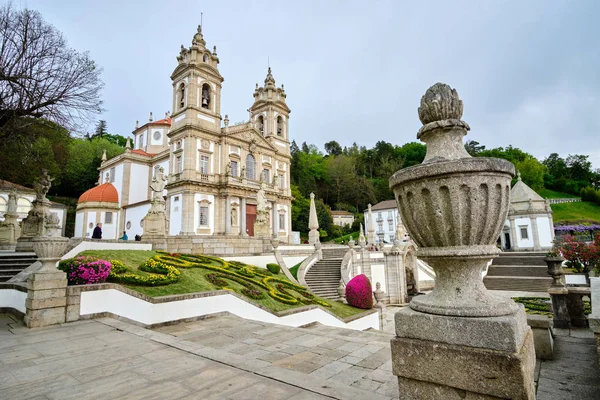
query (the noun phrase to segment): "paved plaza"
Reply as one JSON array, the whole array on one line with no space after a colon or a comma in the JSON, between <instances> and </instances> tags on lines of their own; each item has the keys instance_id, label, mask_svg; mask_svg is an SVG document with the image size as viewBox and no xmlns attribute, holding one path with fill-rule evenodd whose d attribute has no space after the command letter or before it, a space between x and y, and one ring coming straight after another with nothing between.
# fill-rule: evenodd
<instances>
[{"instance_id":1,"label":"paved plaza","mask_svg":"<svg viewBox=\"0 0 600 400\"><path fill-rule=\"evenodd\" d=\"M0 314L0 398L13 399L237 399L398 399L397 381L391 372L390 347L393 316L398 307L387 307L384 332L362 332L316 325L303 328L294 328L245 320L231 315L223 315L192 322L180 323L149 330L110 318L83 321L45 328L29 329L12 316ZM600 389L600 378L592 333L587 330L557 330L555 360L540 362L535 366L539 400L566 399L596 399Z\"/></svg>"}]
</instances>

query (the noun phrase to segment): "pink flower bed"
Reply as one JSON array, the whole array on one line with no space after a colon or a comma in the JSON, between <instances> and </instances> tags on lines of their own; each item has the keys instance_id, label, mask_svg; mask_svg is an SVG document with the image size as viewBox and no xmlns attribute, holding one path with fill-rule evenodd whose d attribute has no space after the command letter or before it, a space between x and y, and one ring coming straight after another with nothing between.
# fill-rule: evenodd
<instances>
[{"instance_id":1,"label":"pink flower bed","mask_svg":"<svg viewBox=\"0 0 600 400\"><path fill-rule=\"evenodd\" d=\"M360 274L349 281L346 287L346 299L348 304L354 307L365 309L371 309L373 306L373 297L371 284L368 278L364 274Z\"/></svg>"},{"instance_id":2,"label":"pink flower bed","mask_svg":"<svg viewBox=\"0 0 600 400\"><path fill-rule=\"evenodd\" d=\"M81 256L64 260L59 262L58 269L67 273L68 285L76 285L100 283L105 282L111 270L111 264L107 261L88 256Z\"/></svg>"}]
</instances>

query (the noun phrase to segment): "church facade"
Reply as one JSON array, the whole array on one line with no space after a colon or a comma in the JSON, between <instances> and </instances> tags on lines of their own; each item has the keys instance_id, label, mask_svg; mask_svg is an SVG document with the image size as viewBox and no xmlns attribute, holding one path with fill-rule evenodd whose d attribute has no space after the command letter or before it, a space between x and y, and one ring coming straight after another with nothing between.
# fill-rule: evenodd
<instances>
[{"instance_id":1,"label":"church facade","mask_svg":"<svg viewBox=\"0 0 600 400\"><path fill-rule=\"evenodd\" d=\"M148 122L140 126L137 122L133 135L133 145L128 144L125 153L103 162L100 167L100 184L80 196L76 217L75 237L90 237L96 223L103 223L103 239L117 239L126 231L130 241L137 235L143 235L144 218L150 207L152 179L159 174L167 174L168 178L163 195L165 199L169 236L186 235L210 236L217 235L255 236L253 227L257 214L257 196L262 184L267 203L269 235L277 235L282 242L288 242L291 236L290 144L288 126L289 110L283 85L277 88L270 67L263 86L256 85L249 121L231 126L227 116L221 117L221 90L224 79L218 71L219 59L215 48L208 50L200 26L189 48L182 46L177 57L178 64L171 75L173 90L173 111L160 120L154 121L151 114Z\"/></svg>"}]
</instances>

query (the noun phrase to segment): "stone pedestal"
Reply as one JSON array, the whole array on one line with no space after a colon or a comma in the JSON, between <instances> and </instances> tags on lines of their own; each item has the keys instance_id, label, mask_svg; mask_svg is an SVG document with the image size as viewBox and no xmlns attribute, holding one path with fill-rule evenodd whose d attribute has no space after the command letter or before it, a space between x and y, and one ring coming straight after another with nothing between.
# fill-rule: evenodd
<instances>
[{"instance_id":1,"label":"stone pedestal","mask_svg":"<svg viewBox=\"0 0 600 400\"><path fill-rule=\"evenodd\" d=\"M165 200L161 197L157 197L152 200L151 206L143 221L143 239L166 237L167 231L167 219L165 211Z\"/></svg>"},{"instance_id":2,"label":"stone pedestal","mask_svg":"<svg viewBox=\"0 0 600 400\"><path fill-rule=\"evenodd\" d=\"M255 222L254 225L254 237L263 238L268 238L270 235L269 225L265 223Z\"/></svg>"},{"instance_id":3,"label":"stone pedestal","mask_svg":"<svg viewBox=\"0 0 600 400\"><path fill-rule=\"evenodd\" d=\"M570 327L570 319L567 304L567 300L568 290L563 287L551 287L547 290L551 297L552 302L553 316L553 324L554 328L567 329Z\"/></svg>"},{"instance_id":4,"label":"stone pedestal","mask_svg":"<svg viewBox=\"0 0 600 400\"><path fill-rule=\"evenodd\" d=\"M532 331L527 325L525 313L522 308L513 314L497 317L472 318L426 314L405 307L395 315L396 337L391 341L393 373L398 376L400 399L491 399L495 398L514 399L535 399L533 374L535 363L535 356Z\"/></svg>"},{"instance_id":5,"label":"stone pedestal","mask_svg":"<svg viewBox=\"0 0 600 400\"><path fill-rule=\"evenodd\" d=\"M28 327L33 328L64 323L67 303L66 291L67 287L67 276L65 272L59 271L56 267L56 263L65 252L67 248L69 240L63 237L38 237L30 239L32 246L42 264L42 268L28 277L27 284L28 292L26 302L26 314L24 320Z\"/></svg>"},{"instance_id":6,"label":"stone pedestal","mask_svg":"<svg viewBox=\"0 0 600 400\"><path fill-rule=\"evenodd\" d=\"M320 235L318 230L314 229L315 230L310 230L308 234L308 243L312 245L313 245L320 241Z\"/></svg>"},{"instance_id":7,"label":"stone pedestal","mask_svg":"<svg viewBox=\"0 0 600 400\"><path fill-rule=\"evenodd\" d=\"M4 221L0 222L0 250L9 250L14 248L21 233L21 229L19 224L17 220L19 215L15 213L8 213L8 212L4 214Z\"/></svg>"},{"instance_id":8,"label":"stone pedestal","mask_svg":"<svg viewBox=\"0 0 600 400\"><path fill-rule=\"evenodd\" d=\"M21 252L33 252L33 244L32 239L36 237L47 236L59 236L61 231L57 214L49 211L51 204L50 200L44 199L42 200L35 200L32 202L33 208L29 211L28 215L22 222L22 230L16 246L16 251Z\"/></svg>"},{"instance_id":9,"label":"stone pedestal","mask_svg":"<svg viewBox=\"0 0 600 400\"><path fill-rule=\"evenodd\" d=\"M26 302L26 314L24 318L25 324L30 328L34 328L63 323L65 322L67 280L66 273L56 270L56 272L43 271L31 275L27 282L28 292Z\"/></svg>"}]
</instances>

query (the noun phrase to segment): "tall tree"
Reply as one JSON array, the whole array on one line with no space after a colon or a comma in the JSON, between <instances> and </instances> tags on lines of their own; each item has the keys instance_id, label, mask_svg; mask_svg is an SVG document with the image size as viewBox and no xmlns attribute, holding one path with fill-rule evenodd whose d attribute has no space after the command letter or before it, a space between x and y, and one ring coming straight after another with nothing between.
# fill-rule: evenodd
<instances>
[{"instance_id":1,"label":"tall tree","mask_svg":"<svg viewBox=\"0 0 600 400\"><path fill-rule=\"evenodd\" d=\"M55 122L72 130L78 122L87 121L89 117L101 110L100 90L103 86L100 76L101 71L87 53L80 53L68 47L63 35L51 25L45 22L40 14L36 11L26 9L16 10L10 2L0 8L0 138L14 135L13 124L30 121L21 117L43 118Z\"/></svg>"},{"instance_id":2,"label":"tall tree","mask_svg":"<svg viewBox=\"0 0 600 400\"><path fill-rule=\"evenodd\" d=\"M325 143L324 148L326 152L330 155L336 156L342 154L342 149L340 145L337 141L332 141Z\"/></svg>"},{"instance_id":3,"label":"tall tree","mask_svg":"<svg viewBox=\"0 0 600 400\"><path fill-rule=\"evenodd\" d=\"M108 133L107 130L107 124L105 120L99 120L97 124L96 123L95 134L94 133L93 137L99 137L101 138Z\"/></svg>"},{"instance_id":4,"label":"tall tree","mask_svg":"<svg viewBox=\"0 0 600 400\"><path fill-rule=\"evenodd\" d=\"M472 156L477 156L480 152L485 150L485 146L480 144L479 142L472 140L467 140L465 144L465 148L468 153Z\"/></svg>"}]
</instances>

